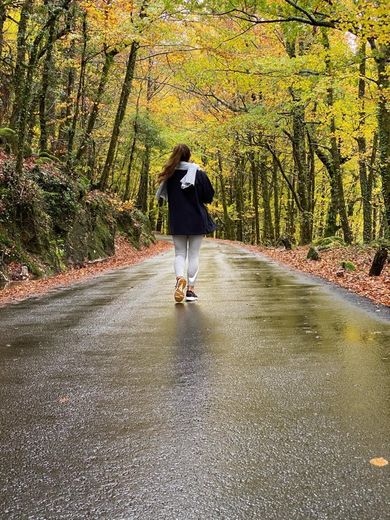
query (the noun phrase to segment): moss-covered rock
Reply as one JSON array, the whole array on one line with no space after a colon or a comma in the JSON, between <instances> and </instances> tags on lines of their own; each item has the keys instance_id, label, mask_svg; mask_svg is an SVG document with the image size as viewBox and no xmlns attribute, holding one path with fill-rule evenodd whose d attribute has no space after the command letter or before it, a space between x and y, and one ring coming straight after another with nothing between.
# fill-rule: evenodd
<instances>
[{"instance_id":1,"label":"moss-covered rock","mask_svg":"<svg viewBox=\"0 0 390 520\"><path fill-rule=\"evenodd\" d=\"M66 235L65 246L65 254L67 262L73 264L81 264L87 261L112 256L115 252L115 243L116 223L113 209L108 208L104 205L94 204L92 207L87 204L77 211Z\"/></svg>"},{"instance_id":2,"label":"moss-covered rock","mask_svg":"<svg viewBox=\"0 0 390 520\"><path fill-rule=\"evenodd\" d=\"M8 152L15 151L17 136L16 132L12 129L7 127L1 127L0 130L0 145L4 147Z\"/></svg>"},{"instance_id":3,"label":"moss-covered rock","mask_svg":"<svg viewBox=\"0 0 390 520\"><path fill-rule=\"evenodd\" d=\"M135 208L118 211L117 220L119 229L129 240L132 245L137 248L144 246L148 247L155 242L155 239L150 221L142 212Z\"/></svg>"},{"instance_id":4,"label":"moss-covered rock","mask_svg":"<svg viewBox=\"0 0 390 520\"><path fill-rule=\"evenodd\" d=\"M344 246L345 246L345 244L342 238L337 236L328 236L330 237L325 237L317 239L313 244L317 247L318 251L322 251Z\"/></svg>"},{"instance_id":5,"label":"moss-covered rock","mask_svg":"<svg viewBox=\"0 0 390 520\"><path fill-rule=\"evenodd\" d=\"M320 260L320 256L317 249L318 248L310 247L308 252L307 255L307 259L311 260L316 261Z\"/></svg>"},{"instance_id":6,"label":"moss-covered rock","mask_svg":"<svg viewBox=\"0 0 390 520\"><path fill-rule=\"evenodd\" d=\"M342 261L340 265L344 270L349 271L351 272L356 271L356 267L354 263L349 261Z\"/></svg>"},{"instance_id":7,"label":"moss-covered rock","mask_svg":"<svg viewBox=\"0 0 390 520\"><path fill-rule=\"evenodd\" d=\"M115 255L115 236L118 231L126 235L131 243L137 248L150 245L155 240L149 219L139 211L128 205L124 205L113 197L98 191L89 191L89 181L84 178L76 179L67 175L52 162L50 166L38 164L26 171L19 177L15 176L13 169L13 161L3 164L0 191L0 271L6 279L8 275L8 267L12 264L26 265L33 276L41 276L64 270L68 265L83 264L88 261Z\"/></svg>"},{"instance_id":8,"label":"moss-covered rock","mask_svg":"<svg viewBox=\"0 0 390 520\"><path fill-rule=\"evenodd\" d=\"M56 156L51 154L47 151L44 150L39 152L39 160L37 160L37 164L43 164L43 163L52 161L53 162L59 163L60 161Z\"/></svg>"}]
</instances>

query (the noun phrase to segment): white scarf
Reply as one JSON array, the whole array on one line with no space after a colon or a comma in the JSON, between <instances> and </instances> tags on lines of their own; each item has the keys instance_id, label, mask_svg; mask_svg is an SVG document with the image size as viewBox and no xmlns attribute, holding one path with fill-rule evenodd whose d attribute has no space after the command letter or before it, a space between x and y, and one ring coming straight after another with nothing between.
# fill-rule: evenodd
<instances>
[{"instance_id":1,"label":"white scarf","mask_svg":"<svg viewBox=\"0 0 390 520\"><path fill-rule=\"evenodd\" d=\"M187 172L181 180L181 188L184 189L188 188L190 186L195 184L196 174L197 170L201 168L197 164L183 161L181 161L176 167L177 170L187 170ZM168 200L167 186L167 180L161 182L156 194L157 201L161 196L164 200Z\"/></svg>"}]
</instances>

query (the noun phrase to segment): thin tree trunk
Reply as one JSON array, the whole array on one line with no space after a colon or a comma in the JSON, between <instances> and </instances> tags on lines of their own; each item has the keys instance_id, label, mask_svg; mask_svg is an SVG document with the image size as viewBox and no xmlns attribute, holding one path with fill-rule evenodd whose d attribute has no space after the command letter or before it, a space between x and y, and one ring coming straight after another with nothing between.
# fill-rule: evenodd
<instances>
[{"instance_id":1,"label":"thin tree trunk","mask_svg":"<svg viewBox=\"0 0 390 520\"><path fill-rule=\"evenodd\" d=\"M133 40L127 64L125 79L123 83L121 95L112 132L111 138L104 167L101 176L99 184L100 189L105 189L108 181L114 157L121 126L125 113L132 85L136 61L137 52L139 47L139 42Z\"/></svg>"},{"instance_id":2,"label":"thin tree trunk","mask_svg":"<svg viewBox=\"0 0 390 520\"><path fill-rule=\"evenodd\" d=\"M131 181L131 177L134 160L135 156L135 152L138 134L138 115L136 114L133 126L133 131L132 144L131 142L129 161L127 169L125 187L123 198L123 201L127 201L130 197Z\"/></svg>"},{"instance_id":3,"label":"thin tree trunk","mask_svg":"<svg viewBox=\"0 0 390 520\"><path fill-rule=\"evenodd\" d=\"M223 208L224 220L224 227L225 231L224 234L224 238L230 239L232 238L230 217L229 217L226 197L226 193L225 184L223 176L223 166L221 152L220 150L217 151L218 169L218 178L220 185L221 200Z\"/></svg>"},{"instance_id":4,"label":"thin tree trunk","mask_svg":"<svg viewBox=\"0 0 390 520\"><path fill-rule=\"evenodd\" d=\"M348 244L352 242L352 234L348 219L345 201L344 190L341 167L341 161L339 149L337 144L336 131L336 125L335 118L333 114L334 94L333 86L331 85L328 89L328 104L332 111L332 114L330 120L330 132L331 134L330 139L332 163L334 179L337 192L337 197L338 209L341 225L343 231L344 241ZM331 61L327 58L329 65Z\"/></svg>"},{"instance_id":5,"label":"thin tree trunk","mask_svg":"<svg viewBox=\"0 0 390 520\"><path fill-rule=\"evenodd\" d=\"M53 49L55 38L55 29L56 27L55 20L51 20L49 27L49 31L46 56L44 62L43 68L41 90L39 98L39 113L40 135L40 139L39 143L41 151L46 151L48 147L48 131L46 103L49 87L49 85L53 70Z\"/></svg>"},{"instance_id":6,"label":"thin tree trunk","mask_svg":"<svg viewBox=\"0 0 390 520\"><path fill-rule=\"evenodd\" d=\"M254 209L255 217L254 223L255 241L256 244L260 244L260 227L259 204L259 196L258 192L259 178L259 173L258 164L256 164L255 156L253 150L249 154L249 159L251 167L252 179L252 197L253 199L252 204Z\"/></svg>"},{"instance_id":7,"label":"thin tree trunk","mask_svg":"<svg viewBox=\"0 0 390 520\"><path fill-rule=\"evenodd\" d=\"M309 200L310 187L309 182L309 175L307 157L305 122L305 104L302 102L300 90L290 86L289 91L293 99L292 118L292 135L286 132L290 139L292 144L297 183L296 190L299 198L300 216L300 243L305 244L310 243L312 238L312 221L313 217L311 211ZM290 58L296 58L296 40L292 41L286 41L286 51ZM305 50L304 46L300 45L299 50L299 54L304 54Z\"/></svg>"},{"instance_id":8,"label":"thin tree trunk","mask_svg":"<svg viewBox=\"0 0 390 520\"><path fill-rule=\"evenodd\" d=\"M274 240L274 232L273 227L271 207L270 200L270 191L268 183L267 166L265 157L259 161L259 167L260 181L263 203L263 220L264 218L263 227L264 230L263 237L266 243L272 243Z\"/></svg>"},{"instance_id":9,"label":"thin tree trunk","mask_svg":"<svg viewBox=\"0 0 390 520\"><path fill-rule=\"evenodd\" d=\"M306 131L306 133L308 140L308 157L309 161L308 168L308 185L307 189L308 199L308 209L311 216L310 221L310 231L311 239L313 236L313 218L315 206L315 190L316 186L315 167L315 152L309 137L309 135Z\"/></svg>"},{"instance_id":10,"label":"thin tree trunk","mask_svg":"<svg viewBox=\"0 0 390 520\"><path fill-rule=\"evenodd\" d=\"M365 109L365 95L366 85L365 81L366 69L366 42L364 41L359 50L359 70L358 95L360 107L359 116L359 135L357 139L359 158L359 171L360 189L362 198L363 214L363 241L367 243L371 241L372 237L372 208L371 204L372 188L372 184L369 184L367 172L367 145L364 130L366 114Z\"/></svg>"},{"instance_id":11,"label":"thin tree trunk","mask_svg":"<svg viewBox=\"0 0 390 520\"><path fill-rule=\"evenodd\" d=\"M318 227L316 235L320 237L324 236L325 222L325 209L326 205L325 201L326 197L326 185L324 181L324 179L323 178L321 184L320 207L318 221Z\"/></svg>"},{"instance_id":12,"label":"thin tree trunk","mask_svg":"<svg viewBox=\"0 0 390 520\"><path fill-rule=\"evenodd\" d=\"M67 144L73 103L72 102L73 93L76 79L76 72L75 67L71 64L68 69L67 76L67 83L65 92L62 99L62 103L64 107L61 111L61 116L60 114L61 122L58 132L57 146L61 155L66 155ZM76 52L75 40L72 40L69 48L68 55L71 62L74 60Z\"/></svg>"},{"instance_id":13,"label":"thin tree trunk","mask_svg":"<svg viewBox=\"0 0 390 520\"><path fill-rule=\"evenodd\" d=\"M373 240L376 240L377 236L377 231L378 213L378 208L376 204L374 204L373 207L373 219L372 236Z\"/></svg>"},{"instance_id":14,"label":"thin tree trunk","mask_svg":"<svg viewBox=\"0 0 390 520\"><path fill-rule=\"evenodd\" d=\"M312 216L309 205L308 186L308 172L306 154L307 156L306 147L305 116L304 106L299 100L295 99L292 114L292 129L293 127L292 140L293 150L297 181L297 191L302 210L300 214L300 244L306 244L311 242ZM296 97L295 92L292 97Z\"/></svg>"},{"instance_id":15,"label":"thin tree trunk","mask_svg":"<svg viewBox=\"0 0 390 520\"><path fill-rule=\"evenodd\" d=\"M163 214L162 205L163 203L161 198L161 201L158 201L158 205L156 223L156 231L160 233L162 232L163 224Z\"/></svg>"},{"instance_id":16,"label":"thin tree trunk","mask_svg":"<svg viewBox=\"0 0 390 520\"><path fill-rule=\"evenodd\" d=\"M275 234L275 241L277 242L280 237L280 202L279 197L278 174L277 176L278 169L278 165L276 160L274 156L272 156L272 170L273 192L273 206L274 212Z\"/></svg>"},{"instance_id":17,"label":"thin tree trunk","mask_svg":"<svg viewBox=\"0 0 390 520\"><path fill-rule=\"evenodd\" d=\"M148 207L147 199L148 191L149 174L150 166L151 150L151 146L149 142L146 142L145 148L144 155L141 168L139 188L137 198L136 205L142 212L147 213Z\"/></svg>"},{"instance_id":18,"label":"thin tree trunk","mask_svg":"<svg viewBox=\"0 0 390 520\"><path fill-rule=\"evenodd\" d=\"M68 169L71 169L73 165L73 154L74 140L76 132L77 123L79 118L80 106L80 102L82 94L83 87L85 79L85 75L87 62L86 54L87 46L87 18L85 12L83 15L82 31L83 35L83 43L81 59L81 64L77 94L73 112L72 122L69 129L68 135L67 158L67 165Z\"/></svg>"},{"instance_id":19,"label":"thin tree trunk","mask_svg":"<svg viewBox=\"0 0 390 520\"><path fill-rule=\"evenodd\" d=\"M147 214L153 230L154 229L155 229L157 217L156 209L155 189L154 183L149 180L148 185L148 193L149 191L148 200L148 205Z\"/></svg>"},{"instance_id":20,"label":"thin tree trunk","mask_svg":"<svg viewBox=\"0 0 390 520\"><path fill-rule=\"evenodd\" d=\"M30 107L33 81L33 77L38 60L39 45L44 35L43 29L40 34L36 37L32 46L30 57L28 62L26 75L19 103L19 109L17 125L17 147L15 171L18 175L22 172L28 123L28 117L30 113Z\"/></svg>"},{"instance_id":21,"label":"thin tree trunk","mask_svg":"<svg viewBox=\"0 0 390 520\"><path fill-rule=\"evenodd\" d=\"M90 141L92 133L93 132L98 115L101 101L108 81L109 72L114 61L114 57L119 52L115 50L114 51L106 52L105 55L105 61L102 70L99 82L98 90L89 116L85 132L81 140L79 148L76 155L76 160L79 161L85 152L87 145Z\"/></svg>"},{"instance_id":22,"label":"thin tree trunk","mask_svg":"<svg viewBox=\"0 0 390 520\"><path fill-rule=\"evenodd\" d=\"M6 6L2 3L0 3L0 60L1 62L4 39L4 25L6 18L7 13L6 10Z\"/></svg>"},{"instance_id":23,"label":"thin tree trunk","mask_svg":"<svg viewBox=\"0 0 390 520\"><path fill-rule=\"evenodd\" d=\"M243 222L243 171L242 173L243 166L241 158L237 155L235 162L235 188L236 208L238 219L236 229L236 239L242 242L244 237Z\"/></svg>"},{"instance_id":24,"label":"thin tree trunk","mask_svg":"<svg viewBox=\"0 0 390 520\"><path fill-rule=\"evenodd\" d=\"M377 66L379 98L377 110L378 130L378 139L379 161L378 167L382 182L382 191L385 208L385 229L386 237L390 238L390 143L390 111L388 105L388 93L390 85L388 71L388 64L390 60L390 44L386 43L378 45L373 38L369 40L372 49L374 58Z\"/></svg>"},{"instance_id":25,"label":"thin tree trunk","mask_svg":"<svg viewBox=\"0 0 390 520\"><path fill-rule=\"evenodd\" d=\"M26 0L23 4L20 15L17 38L17 47L15 67L13 76L14 90L14 98L13 107L10 120L10 127L14 129L17 128L23 101L22 94L25 85L26 69L27 35L27 28L33 5L33 0Z\"/></svg>"},{"instance_id":26,"label":"thin tree trunk","mask_svg":"<svg viewBox=\"0 0 390 520\"><path fill-rule=\"evenodd\" d=\"M35 70L37 58L37 52L38 48L33 48L27 68L27 74L20 100L20 111L18 119L17 132L17 147L15 171L18 175L22 172L26 138L27 133L28 117L30 113L31 92L32 90L33 74Z\"/></svg>"},{"instance_id":27,"label":"thin tree trunk","mask_svg":"<svg viewBox=\"0 0 390 520\"><path fill-rule=\"evenodd\" d=\"M125 182L125 188L123 196L123 201L129 200L130 196L130 190L131 178L133 166L135 155L136 145L138 137L139 127L138 121L139 115L139 106L142 88L140 88L137 99L136 106L136 112L134 117L133 128L133 135L131 144L130 149L130 153Z\"/></svg>"},{"instance_id":28,"label":"thin tree trunk","mask_svg":"<svg viewBox=\"0 0 390 520\"><path fill-rule=\"evenodd\" d=\"M334 101L333 74L329 53L330 46L328 37L325 29L322 33L323 37L323 44L327 54L325 59L325 63L327 74L331 77L331 82L327 89L327 104L330 110L331 115L329 128L330 132L330 154L328 155L321 149L313 135L309 133L311 136L311 141L316 154L326 167L330 177L331 183L331 196L332 204L336 205L338 213L340 217L340 221L343 232L344 241L348 244L352 242L352 234L348 219L345 201L343 181L342 177L340 152L337 143L335 118L333 114ZM333 219L332 213L328 216ZM332 220L331 224L334 225L334 221ZM335 209L332 206L332 211ZM310 127L308 125L308 132Z\"/></svg>"},{"instance_id":29,"label":"thin tree trunk","mask_svg":"<svg viewBox=\"0 0 390 520\"><path fill-rule=\"evenodd\" d=\"M149 184L150 167L150 163L153 145L151 138L147 133L146 137L145 152L140 175L140 179L139 190L137 198L137 205L143 212L147 212L148 208L147 203L147 196ZM148 65L147 81L146 100L146 118L149 122L150 107L150 103L155 92L155 85L152 76L152 70L153 66L151 58L149 58Z\"/></svg>"},{"instance_id":30,"label":"thin tree trunk","mask_svg":"<svg viewBox=\"0 0 390 520\"><path fill-rule=\"evenodd\" d=\"M289 238L293 239L295 235L296 225L295 226L296 208L297 205L296 202L297 199L292 196L295 190L295 177L293 172L291 172L289 182L292 186L292 190L289 194L287 206L286 219L287 220L286 225L286 234Z\"/></svg>"},{"instance_id":31,"label":"thin tree trunk","mask_svg":"<svg viewBox=\"0 0 390 520\"><path fill-rule=\"evenodd\" d=\"M26 76L21 94L20 107L20 112L18 117L17 134L17 148L15 170L17 174L21 173L23 166L23 161L26 138L28 122L28 117L30 113L30 105L33 86L33 78L39 59L44 56L44 52L40 52L40 45L46 33L47 29L53 21L55 22L60 14L64 9L68 7L70 0L69 0L61 7L49 12L47 21L35 38L31 46L30 57L27 66Z\"/></svg>"}]
</instances>

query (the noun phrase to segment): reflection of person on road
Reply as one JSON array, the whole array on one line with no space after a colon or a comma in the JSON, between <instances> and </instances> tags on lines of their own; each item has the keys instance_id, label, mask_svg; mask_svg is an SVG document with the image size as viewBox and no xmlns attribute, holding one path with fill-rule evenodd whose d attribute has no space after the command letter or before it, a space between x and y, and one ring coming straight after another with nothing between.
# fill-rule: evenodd
<instances>
[{"instance_id":1,"label":"reflection of person on road","mask_svg":"<svg viewBox=\"0 0 390 520\"><path fill-rule=\"evenodd\" d=\"M183 143L175 146L169 159L159 176L160 186L156 194L157 199L163 199L168 200L169 218L169 232L173 237L175 248L175 263L176 283L174 297L177 302L197 300L197 296L194 291L199 267L199 253L203 236L214 231L216 227L203 204L212 202L214 190L206 173L200 169L198 165L189 161L191 154L189 147ZM188 287L185 275L185 265L188 256Z\"/></svg>"}]
</instances>

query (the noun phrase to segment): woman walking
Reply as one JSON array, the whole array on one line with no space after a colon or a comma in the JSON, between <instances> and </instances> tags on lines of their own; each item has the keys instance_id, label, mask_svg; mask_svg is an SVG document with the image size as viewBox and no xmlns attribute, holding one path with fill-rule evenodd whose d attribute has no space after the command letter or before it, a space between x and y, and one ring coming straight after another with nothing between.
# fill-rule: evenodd
<instances>
[{"instance_id":1,"label":"woman walking","mask_svg":"<svg viewBox=\"0 0 390 520\"><path fill-rule=\"evenodd\" d=\"M188 146L183 143L175 146L169 159L159 176L160 186L156 194L157 199L163 198L168 201L169 219L169 232L172 236L175 248L175 260L174 265L176 276L176 283L174 295L175 302L181 302L185 299L189 301L194 301L198 298L194 291L199 268L199 254L202 240L205 235L214 231L216 227L203 204L212 202L214 190L206 173L194 163L189 162L191 152ZM188 284L185 275L186 260L188 260L188 266L187 270Z\"/></svg>"}]
</instances>

